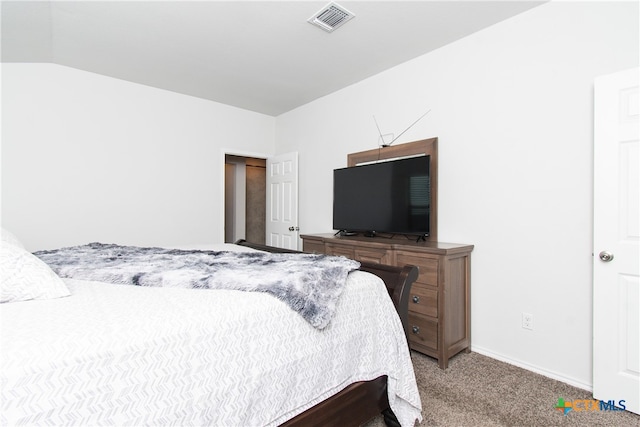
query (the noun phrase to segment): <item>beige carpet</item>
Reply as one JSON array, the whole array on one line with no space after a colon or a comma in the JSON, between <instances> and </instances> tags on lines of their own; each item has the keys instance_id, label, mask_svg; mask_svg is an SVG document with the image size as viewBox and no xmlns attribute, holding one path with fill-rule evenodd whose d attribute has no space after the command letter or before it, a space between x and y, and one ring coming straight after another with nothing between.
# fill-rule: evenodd
<instances>
[{"instance_id":1,"label":"beige carpet","mask_svg":"<svg viewBox=\"0 0 640 427\"><path fill-rule=\"evenodd\" d=\"M412 351L412 356L423 407L421 426L640 426L640 416L626 411L570 411L566 416L555 408L559 398L569 401L593 398L590 392L476 353L460 354L451 359L447 370L438 369L436 360ZM381 416L366 424L366 427L377 427L384 426Z\"/></svg>"}]
</instances>

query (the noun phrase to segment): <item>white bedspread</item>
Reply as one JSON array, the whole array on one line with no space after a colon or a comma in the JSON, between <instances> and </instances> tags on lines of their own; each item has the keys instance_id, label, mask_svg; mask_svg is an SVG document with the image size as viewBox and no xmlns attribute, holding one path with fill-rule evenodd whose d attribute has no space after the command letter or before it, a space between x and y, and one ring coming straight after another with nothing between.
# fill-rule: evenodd
<instances>
[{"instance_id":1,"label":"white bedspread","mask_svg":"<svg viewBox=\"0 0 640 427\"><path fill-rule=\"evenodd\" d=\"M72 295L61 299L0 304L0 372L1 399L0 420L3 425L171 425L268 426L277 425L313 406L353 382L389 375L389 403L403 426L412 426L420 416L421 405L408 349L400 322L382 281L370 274L358 271L351 273L334 318L322 332L314 328L276 298L264 294L225 290L202 290L135 287L65 279Z\"/></svg>"}]
</instances>

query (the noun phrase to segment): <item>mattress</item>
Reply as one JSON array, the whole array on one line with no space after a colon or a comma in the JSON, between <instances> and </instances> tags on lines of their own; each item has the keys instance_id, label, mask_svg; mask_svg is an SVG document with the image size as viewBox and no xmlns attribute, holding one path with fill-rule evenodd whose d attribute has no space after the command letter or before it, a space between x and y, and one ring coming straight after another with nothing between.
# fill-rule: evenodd
<instances>
[{"instance_id":1,"label":"mattress","mask_svg":"<svg viewBox=\"0 0 640 427\"><path fill-rule=\"evenodd\" d=\"M325 329L318 330L276 298L266 294L228 290L150 288L66 279L71 297L0 304L0 351L1 421L3 425L166 425L276 426L336 393L351 383L387 375L390 406L403 426L412 426L420 416L421 405L409 352L402 326L382 281L369 273L357 271L350 274L333 319Z\"/></svg>"}]
</instances>

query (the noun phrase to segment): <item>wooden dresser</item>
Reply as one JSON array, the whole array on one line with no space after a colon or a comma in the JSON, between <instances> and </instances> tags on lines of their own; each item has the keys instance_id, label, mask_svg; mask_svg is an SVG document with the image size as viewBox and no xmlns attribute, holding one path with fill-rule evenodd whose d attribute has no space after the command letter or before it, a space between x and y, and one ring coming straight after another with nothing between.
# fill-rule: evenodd
<instances>
[{"instance_id":1,"label":"wooden dresser","mask_svg":"<svg viewBox=\"0 0 640 427\"><path fill-rule=\"evenodd\" d=\"M335 236L331 234L316 234L314 235L302 235L304 252L323 253L333 255L340 255L360 261L402 266L408 264L417 266L420 272L417 281L413 284L409 301L409 314L410 330L409 343L412 349L438 359L439 368L447 369L449 358L461 351L470 351L470 255L474 245L433 242L419 242L403 239L371 238L359 236L347 237Z\"/></svg>"}]
</instances>

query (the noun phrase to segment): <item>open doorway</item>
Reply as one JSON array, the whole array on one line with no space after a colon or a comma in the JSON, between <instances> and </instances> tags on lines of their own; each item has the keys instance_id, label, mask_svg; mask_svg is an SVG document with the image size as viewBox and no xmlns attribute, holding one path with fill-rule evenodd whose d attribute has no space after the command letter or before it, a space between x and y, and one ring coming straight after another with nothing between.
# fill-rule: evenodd
<instances>
[{"instance_id":1,"label":"open doorway","mask_svg":"<svg viewBox=\"0 0 640 427\"><path fill-rule=\"evenodd\" d=\"M225 154L225 243L232 243L240 239L245 239L254 243L265 244L266 198L266 159Z\"/></svg>"}]
</instances>

